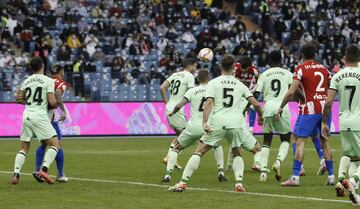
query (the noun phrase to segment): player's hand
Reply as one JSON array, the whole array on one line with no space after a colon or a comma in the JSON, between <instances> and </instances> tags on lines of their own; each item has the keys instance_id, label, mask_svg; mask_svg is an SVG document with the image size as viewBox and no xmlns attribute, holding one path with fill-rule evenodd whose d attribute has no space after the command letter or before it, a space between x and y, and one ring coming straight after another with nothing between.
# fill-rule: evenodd
<instances>
[{"instance_id":1,"label":"player's hand","mask_svg":"<svg viewBox=\"0 0 360 209\"><path fill-rule=\"evenodd\" d=\"M14 94L14 96L16 100L20 100L24 99L24 94L21 93L20 90L17 90Z\"/></svg>"},{"instance_id":2,"label":"player's hand","mask_svg":"<svg viewBox=\"0 0 360 209\"><path fill-rule=\"evenodd\" d=\"M206 133L211 133L212 131L212 130L208 124L207 123L203 123L203 128Z\"/></svg>"},{"instance_id":3,"label":"player's hand","mask_svg":"<svg viewBox=\"0 0 360 209\"><path fill-rule=\"evenodd\" d=\"M275 115L276 120L277 119L280 119L281 115L282 115L283 109L281 108L279 108Z\"/></svg>"},{"instance_id":4,"label":"player's hand","mask_svg":"<svg viewBox=\"0 0 360 209\"><path fill-rule=\"evenodd\" d=\"M243 115L246 116L248 114L249 110L249 108L245 108L243 111Z\"/></svg>"},{"instance_id":5,"label":"player's hand","mask_svg":"<svg viewBox=\"0 0 360 209\"><path fill-rule=\"evenodd\" d=\"M66 118L66 111L63 111L61 116L60 117L60 121L64 122Z\"/></svg>"},{"instance_id":6,"label":"player's hand","mask_svg":"<svg viewBox=\"0 0 360 209\"><path fill-rule=\"evenodd\" d=\"M172 112L168 114L169 117L173 116L175 114L173 110Z\"/></svg>"},{"instance_id":7,"label":"player's hand","mask_svg":"<svg viewBox=\"0 0 360 209\"><path fill-rule=\"evenodd\" d=\"M258 123L261 127L264 123L264 118L265 117L261 116L259 117L258 118Z\"/></svg>"},{"instance_id":8,"label":"player's hand","mask_svg":"<svg viewBox=\"0 0 360 209\"><path fill-rule=\"evenodd\" d=\"M322 123L321 132L322 136L327 139L328 139L329 135L329 128L327 124L326 123Z\"/></svg>"}]
</instances>

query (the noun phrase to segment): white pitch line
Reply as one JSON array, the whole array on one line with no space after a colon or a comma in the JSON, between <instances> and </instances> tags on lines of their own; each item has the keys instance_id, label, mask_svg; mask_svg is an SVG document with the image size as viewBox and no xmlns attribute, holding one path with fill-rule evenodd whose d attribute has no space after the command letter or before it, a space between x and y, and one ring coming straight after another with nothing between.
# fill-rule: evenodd
<instances>
[{"instance_id":1,"label":"white pitch line","mask_svg":"<svg viewBox=\"0 0 360 209\"><path fill-rule=\"evenodd\" d=\"M277 197L280 198L296 199L312 201L328 202L345 203L350 204L351 202L350 201L342 200L329 199L312 197L295 196L278 194L261 193L255 192L246 192L238 193L234 191L217 189L188 187L187 190L202 191L216 192L223 193L228 193L241 194L253 196ZM113 180L97 179L82 178L74 177L67 177L72 180L91 182L112 183L122 184L133 185L142 186L153 187L162 188L166 188L170 187L168 185L154 184L140 182L122 181ZM0 171L0 173L5 174L11 174L14 172L4 171ZM32 176L32 174L28 173L23 173L20 175Z\"/></svg>"},{"instance_id":2,"label":"white pitch line","mask_svg":"<svg viewBox=\"0 0 360 209\"><path fill-rule=\"evenodd\" d=\"M112 150L106 151L108 150L98 151L75 151L66 149L66 151L64 152L71 154L106 154L110 155L115 154L140 153L158 153L159 151L164 152L168 150L163 149L165 150ZM0 155L12 155L16 154L16 152L0 152ZM306 148L305 151L315 151L315 149L311 148ZM280 150L277 148L271 148L271 150L275 151ZM333 149L332 152L337 152L340 150Z\"/></svg>"}]
</instances>

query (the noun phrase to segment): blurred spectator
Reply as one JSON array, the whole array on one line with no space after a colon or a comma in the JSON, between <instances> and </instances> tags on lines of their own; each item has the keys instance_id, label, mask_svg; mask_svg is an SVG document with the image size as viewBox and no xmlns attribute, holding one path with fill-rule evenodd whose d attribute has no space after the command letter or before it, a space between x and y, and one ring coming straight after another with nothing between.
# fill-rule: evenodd
<instances>
[{"instance_id":1,"label":"blurred spectator","mask_svg":"<svg viewBox=\"0 0 360 209\"><path fill-rule=\"evenodd\" d=\"M79 39L76 34L73 34L69 35L67 39L67 43L68 47L72 49L81 47L82 45Z\"/></svg>"},{"instance_id":2,"label":"blurred spectator","mask_svg":"<svg viewBox=\"0 0 360 209\"><path fill-rule=\"evenodd\" d=\"M105 62L105 55L101 48L99 47L97 47L95 53L93 53L92 60L96 62L106 63Z\"/></svg>"},{"instance_id":3,"label":"blurred spectator","mask_svg":"<svg viewBox=\"0 0 360 209\"><path fill-rule=\"evenodd\" d=\"M71 57L71 52L68 46L67 46L63 44L60 48L57 53L57 56L56 57L58 61L69 61Z\"/></svg>"}]
</instances>

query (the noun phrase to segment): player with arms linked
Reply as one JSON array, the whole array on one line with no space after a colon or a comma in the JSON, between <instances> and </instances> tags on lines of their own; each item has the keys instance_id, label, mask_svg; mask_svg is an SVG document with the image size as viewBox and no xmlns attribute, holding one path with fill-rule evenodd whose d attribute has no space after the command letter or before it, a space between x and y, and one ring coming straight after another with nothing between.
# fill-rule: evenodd
<instances>
[{"instance_id":1,"label":"player with arms linked","mask_svg":"<svg viewBox=\"0 0 360 209\"><path fill-rule=\"evenodd\" d=\"M203 128L205 132L200 141L194 153L189 160L184 170L181 181L174 186L169 188L168 191L173 192L182 192L187 188L187 184L194 171L199 167L201 157L207 153L212 147L217 146L222 139L226 138L231 145L233 149L234 158L233 163L233 169L236 181L235 188L236 193L245 191L242 182L244 170L244 163L242 158L240 155L240 147L242 143L243 135L243 128L239 122L242 118L241 114L240 105L242 98L245 98L253 105L259 116L259 123L262 124L263 120L262 111L260 106L248 88L240 81L233 76L233 71L235 63L235 58L231 55L224 55L221 65L222 75L210 81L206 91L206 100L204 105L203 118Z\"/></svg>"},{"instance_id":2,"label":"player with arms linked","mask_svg":"<svg viewBox=\"0 0 360 209\"><path fill-rule=\"evenodd\" d=\"M68 182L68 178L65 176L63 171L64 167L64 152L63 147L61 143L62 135L59 122L63 122L66 118L66 110L63 101L62 97L68 86L64 80L64 70L61 66L56 64L56 65L52 66L51 71L52 76L51 77L55 82L55 94L58 105L62 115L58 115L58 111L55 109L49 109L49 115L50 119L53 126L56 131L58 138L60 147L57 154L56 158L55 158L57 166L58 174L56 180L60 182ZM34 178L41 183L43 181L37 177L36 173L40 170L42 162L43 161L46 148L46 144L42 142L40 146L38 147L36 152L35 171L33 174Z\"/></svg>"},{"instance_id":3,"label":"player with arms linked","mask_svg":"<svg viewBox=\"0 0 360 209\"><path fill-rule=\"evenodd\" d=\"M170 126L175 132L178 137L185 128L187 123L184 108L183 108L176 113L170 116L169 115L173 110L174 108L183 98L188 89L195 87L195 81L194 74L196 70L196 60L189 58L185 58L182 62L183 71L177 72L171 75L168 79L164 81L160 87L161 94L164 102L166 106L166 112L168 120ZM173 144L176 139L174 139L171 144L167 156L163 160L163 164L167 164L169 154L173 148ZM167 98L167 92L168 88L170 91L170 99ZM181 169L180 165L176 164L177 168Z\"/></svg>"},{"instance_id":4,"label":"player with arms linked","mask_svg":"<svg viewBox=\"0 0 360 209\"><path fill-rule=\"evenodd\" d=\"M327 68L323 65L316 62L315 59L317 48L311 43L307 43L302 47L301 51L304 62L296 68L292 83L289 89L284 97L278 110L276 116L279 120L283 112L283 109L296 92L299 87L305 97L305 101L300 101L299 108L299 115L294 128L294 134L297 138L296 145L295 160L294 158L292 177L280 185L285 186L299 186L300 182L300 174L304 153L305 142L307 138L320 134L323 109L325 104L327 91L330 83L331 75ZM321 146L324 152L325 161L328 173L328 179L326 183L328 185L334 185L335 181L332 156L328 138L321 136ZM326 121L331 124L331 121Z\"/></svg>"},{"instance_id":5,"label":"player with arms linked","mask_svg":"<svg viewBox=\"0 0 360 209\"><path fill-rule=\"evenodd\" d=\"M355 189L360 180L360 168L359 164L360 160L360 123L359 125L360 117L360 69L357 64L360 60L360 50L357 45L350 45L347 49L345 55L345 60L347 67L341 70L332 78L329 91L328 92L322 122L322 134L327 137L329 134L329 128L327 121L331 113L331 108L337 92L339 96L340 108L339 116L342 153L343 157L341 159L339 167L339 176L338 180L339 182L336 186L336 190L339 197L341 193L344 195L344 188L348 193L350 199L354 205L360 205L360 197L356 194ZM345 176L349 168L349 163L344 157L348 158L357 165L357 170L352 174L349 172L350 179L345 179Z\"/></svg>"},{"instance_id":6,"label":"player with arms linked","mask_svg":"<svg viewBox=\"0 0 360 209\"><path fill-rule=\"evenodd\" d=\"M44 75L44 66L41 58L37 57L30 60L30 67L33 71L33 75L26 79L22 84L19 91L15 94L17 103L25 104L25 109L23 113L22 126L20 139L21 145L20 150L16 155L14 167L14 174L11 180L11 184L18 184L20 176L20 171L23 166L30 147L30 142L32 138L37 138L40 142L43 141L50 148L46 151L42 167L36 175L48 183L53 185L54 181L48 174L48 169L56 157L59 147L59 143L56 132L51 124L48 114L48 105L55 109L58 105L54 92L55 86L54 80Z\"/></svg>"}]
</instances>

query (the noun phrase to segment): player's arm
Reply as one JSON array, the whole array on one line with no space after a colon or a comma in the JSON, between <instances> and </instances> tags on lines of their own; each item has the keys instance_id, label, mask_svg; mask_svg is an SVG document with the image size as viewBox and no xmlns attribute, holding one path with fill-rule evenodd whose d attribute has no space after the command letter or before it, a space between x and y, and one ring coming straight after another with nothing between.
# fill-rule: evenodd
<instances>
[{"instance_id":1,"label":"player's arm","mask_svg":"<svg viewBox=\"0 0 360 209\"><path fill-rule=\"evenodd\" d=\"M247 111L248 112L251 105L251 104L252 103L248 102L244 110L243 111L243 115L246 115ZM255 91L253 94L255 99L258 100L259 97L261 93L259 91Z\"/></svg>"},{"instance_id":2,"label":"player's arm","mask_svg":"<svg viewBox=\"0 0 360 209\"><path fill-rule=\"evenodd\" d=\"M60 89L56 89L55 94L55 95L58 105L62 112L62 116L61 116L60 120L64 121L66 118L66 111L65 107L63 103L62 94L63 93Z\"/></svg>"},{"instance_id":3,"label":"player's arm","mask_svg":"<svg viewBox=\"0 0 360 209\"><path fill-rule=\"evenodd\" d=\"M21 90L17 90L15 93L15 96L14 94L16 101L16 103L25 105L26 104L25 97L25 92Z\"/></svg>"},{"instance_id":4,"label":"player's arm","mask_svg":"<svg viewBox=\"0 0 360 209\"><path fill-rule=\"evenodd\" d=\"M298 97L300 101L304 102L305 100L305 96L299 87L296 91L295 96L297 96Z\"/></svg>"},{"instance_id":5,"label":"player's arm","mask_svg":"<svg viewBox=\"0 0 360 209\"><path fill-rule=\"evenodd\" d=\"M55 94L51 92L49 92L47 96L49 98L47 98L49 103L52 108L57 108L58 106L58 104Z\"/></svg>"},{"instance_id":6,"label":"player's arm","mask_svg":"<svg viewBox=\"0 0 360 209\"><path fill-rule=\"evenodd\" d=\"M323 135L326 139L328 137L329 133L329 128L327 124L327 123L329 116L331 113L332 106L335 99L336 94L336 90L332 89L329 89L327 93L327 97L323 112L322 121L322 137Z\"/></svg>"},{"instance_id":7,"label":"player's arm","mask_svg":"<svg viewBox=\"0 0 360 209\"><path fill-rule=\"evenodd\" d=\"M258 115L258 120L260 125L262 125L264 121L263 115L263 111L259 103L255 98L254 96L251 96L247 98L247 99L249 103L249 104L253 105L254 108Z\"/></svg>"},{"instance_id":8,"label":"player's arm","mask_svg":"<svg viewBox=\"0 0 360 209\"><path fill-rule=\"evenodd\" d=\"M167 95L167 91L170 85L169 81L165 80L160 87L161 97L162 95L163 101L166 105L168 101Z\"/></svg>"},{"instance_id":9,"label":"player's arm","mask_svg":"<svg viewBox=\"0 0 360 209\"><path fill-rule=\"evenodd\" d=\"M295 94L301 83L299 80L295 79L292 82L292 83L286 94L283 99L281 104L276 114L276 118L280 118L282 113L283 109L288 103Z\"/></svg>"},{"instance_id":10,"label":"player's arm","mask_svg":"<svg viewBox=\"0 0 360 209\"><path fill-rule=\"evenodd\" d=\"M214 98L210 97L208 97L205 102L204 104L203 117L203 125L204 131L208 133L212 131L209 125L208 124L208 120L213 107Z\"/></svg>"},{"instance_id":11,"label":"player's arm","mask_svg":"<svg viewBox=\"0 0 360 209\"><path fill-rule=\"evenodd\" d=\"M168 115L170 116L174 115L176 113L182 108L189 102L187 98L184 97L174 108L173 111Z\"/></svg>"}]
</instances>

